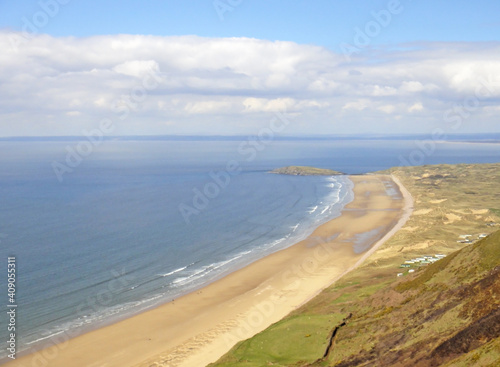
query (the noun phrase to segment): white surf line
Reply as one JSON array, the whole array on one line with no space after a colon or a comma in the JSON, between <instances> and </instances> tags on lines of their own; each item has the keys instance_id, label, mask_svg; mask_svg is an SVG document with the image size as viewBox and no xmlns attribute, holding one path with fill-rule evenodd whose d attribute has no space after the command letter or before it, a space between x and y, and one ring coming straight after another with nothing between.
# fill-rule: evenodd
<instances>
[{"instance_id":1,"label":"white surf line","mask_svg":"<svg viewBox=\"0 0 500 367\"><path fill-rule=\"evenodd\" d=\"M411 216L413 211L414 201L410 192L405 188L397 177L391 174L391 179L395 182L399 189L404 200L404 204L402 210L402 214L395 226L380 239L352 266L344 272L332 280L329 285L321 289L308 299L297 307L297 309L310 301L343 277L360 266L364 261L376 251L388 240L403 227Z\"/></svg>"}]
</instances>

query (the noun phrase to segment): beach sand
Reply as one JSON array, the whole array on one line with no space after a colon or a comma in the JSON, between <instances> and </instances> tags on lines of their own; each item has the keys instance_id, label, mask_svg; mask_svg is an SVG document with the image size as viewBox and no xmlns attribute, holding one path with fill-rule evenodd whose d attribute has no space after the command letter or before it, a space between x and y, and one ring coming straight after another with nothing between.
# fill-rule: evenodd
<instances>
[{"instance_id":1,"label":"beach sand","mask_svg":"<svg viewBox=\"0 0 500 367\"><path fill-rule=\"evenodd\" d=\"M18 359L5 365L9 367L23 366L80 367L155 367L164 366L199 367L215 361L239 341L250 337L263 330L309 300L344 274L357 266L406 222L412 210L412 200L407 191L396 182L391 176L374 175L350 176L354 184L354 200L343 209L342 215L318 227L307 239L255 262L197 291L164 305L106 327L79 336ZM390 184L397 189L391 191Z\"/></svg>"}]
</instances>

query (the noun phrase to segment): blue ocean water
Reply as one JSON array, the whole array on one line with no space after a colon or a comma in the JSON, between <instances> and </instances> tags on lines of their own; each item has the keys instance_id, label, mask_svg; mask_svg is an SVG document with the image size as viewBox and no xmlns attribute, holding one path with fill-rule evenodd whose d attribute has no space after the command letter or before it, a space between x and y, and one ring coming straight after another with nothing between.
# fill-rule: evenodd
<instances>
[{"instance_id":1,"label":"blue ocean water","mask_svg":"<svg viewBox=\"0 0 500 367\"><path fill-rule=\"evenodd\" d=\"M431 154L422 150L420 155L414 154L416 148L408 141L340 141L286 140L252 147L246 141L104 141L59 180L53 169L53 161L65 163L67 148L74 148L79 141L38 142L0 141L0 258L6 265L8 256L15 256L17 265L17 320L18 350L30 350L50 341L51 337L69 330L82 332L169 301L198 288L270 253L286 247L304 238L319 224L336 216L352 198L352 184L347 177L299 177L268 174L269 169L287 165L310 165L340 170L347 173L363 173L400 165L403 158L424 160L417 163L468 163L499 162L500 146L495 144L439 143ZM6 311L0 314L0 325L6 325ZM7 303L7 289L4 285L4 296ZM7 351L0 350L0 359Z\"/></svg>"}]
</instances>

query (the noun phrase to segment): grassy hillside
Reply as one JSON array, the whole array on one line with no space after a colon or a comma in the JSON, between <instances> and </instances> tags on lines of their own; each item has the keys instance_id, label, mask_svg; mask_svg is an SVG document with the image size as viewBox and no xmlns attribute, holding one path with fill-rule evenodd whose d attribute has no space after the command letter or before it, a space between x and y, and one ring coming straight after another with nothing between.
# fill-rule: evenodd
<instances>
[{"instance_id":1,"label":"grassy hillside","mask_svg":"<svg viewBox=\"0 0 500 367\"><path fill-rule=\"evenodd\" d=\"M222 359L216 366L239 366L258 367L265 366L270 360L276 366L285 366L294 365L298 361L304 363L316 361L324 352L328 343L328 336L332 329L331 325L335 325L341 322L342 318L339 314L326 314L322 315L312 314L297 314L273 325L264 332L259 334L245 342L239 344L229 355ZM300 348L292 347L300 344Z\"/></svg>"},{"instance_id":2,"label":"grassy hillside","mask_svg":"<svg viewBox=\"0 0 500 367\"><path fill-rule=\"evenodd\" d=\"M498 343L500 335L500 230L487 238L466 247L416 273L390 286L359 302L367 307L366 310L359 309L337 339L331 356L326 363L314 363L307 366L321 366L328 365L341 367L371 365L375 362L383 366L407 365L416 366L439 366L459 358L465 358L468 353L473 352L469 357L474 359L474 365L495 366L493 355L499 354Z\"/></svg>"},{"instance_id":3,"label":"grassy hillside","mask_svg":"<svg viewBox=\"0 0 500 367\"><path fill-rule=\"evenodd\" d=\"M500 206L500 164L480 165L432 166L399 168L389 171L400 179L416 199L414 214L403 228L361 267L346 276L288 317L251 339L240 343L214 366L440 366L494 366L500 355L499 335L500 283L500 239L498 210ZM444 252L448 257L426 267L415 267L413 275L398 266L407 259ZM322 358L334 330L337 330L328 357ZM469 235L474 244L460 243L460 235ZM477 241L479 235L494 233L490 237ZM342 321L352 314L343 327ZM398 272L404 273L403 277L395 277Z\"/></svg>"}]
</instances>

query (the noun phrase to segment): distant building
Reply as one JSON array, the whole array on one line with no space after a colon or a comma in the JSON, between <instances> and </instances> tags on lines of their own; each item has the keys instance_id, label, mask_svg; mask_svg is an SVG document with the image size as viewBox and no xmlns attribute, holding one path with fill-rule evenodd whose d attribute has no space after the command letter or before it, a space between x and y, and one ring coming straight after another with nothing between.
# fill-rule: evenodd
<instances>
[{"instance_id":1,"label":"distant building","mask_svg":"<svg viewBox=\"0 0 500 367\"><path fill-rule=\"evenodd\" d=\"M411 273L415 272L415 269L411 269L407 272Z\"/></svg>"},{"instance_id":2,"label":"distant building","mask_svg":"<svg viewBox=\"0 0 500 367\"><path fill-rule=\"evenodd\" d=\"M412 266L409 264L401 264L401 266L399 267L404 268L409 268Z\"/></svg>"},{"instance_id":3,"label":"distant building","mask_svg":"<svg viewBox=\"0 0 500 367\"><path fill-rule=\"evenodd\" d=\"M399 273L398 272L397 277L399 277L403 276L403 273Z\"/></svg>"}]
</instances>

